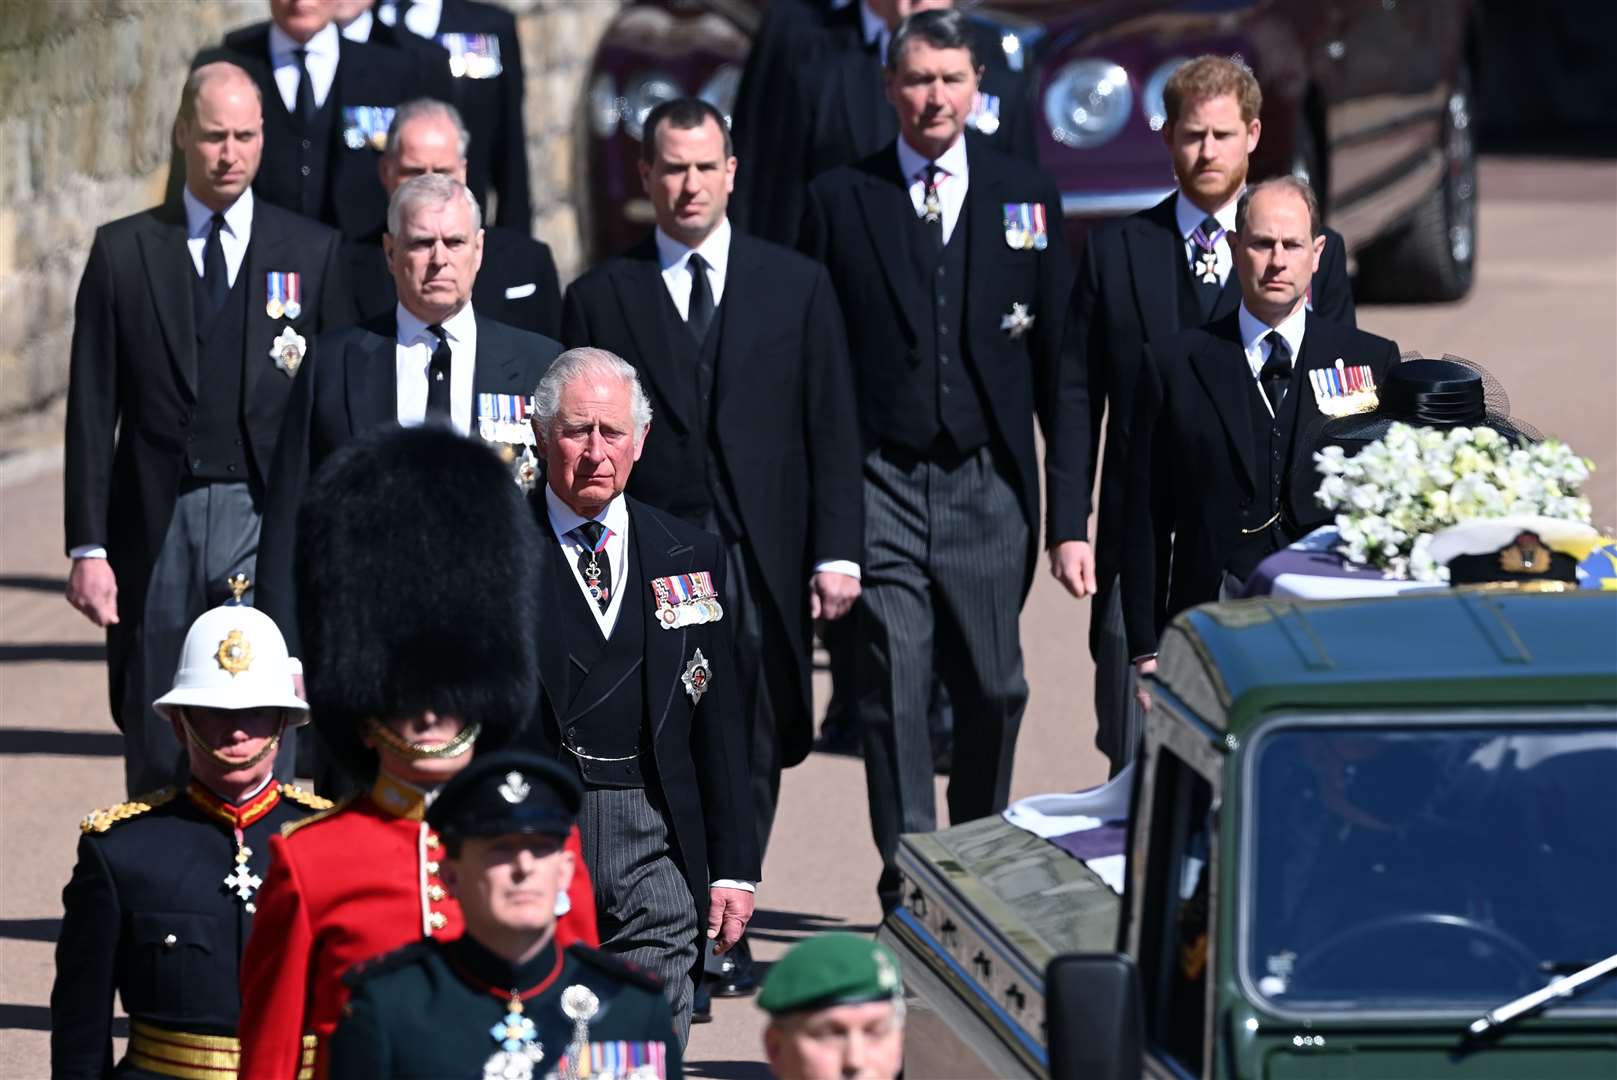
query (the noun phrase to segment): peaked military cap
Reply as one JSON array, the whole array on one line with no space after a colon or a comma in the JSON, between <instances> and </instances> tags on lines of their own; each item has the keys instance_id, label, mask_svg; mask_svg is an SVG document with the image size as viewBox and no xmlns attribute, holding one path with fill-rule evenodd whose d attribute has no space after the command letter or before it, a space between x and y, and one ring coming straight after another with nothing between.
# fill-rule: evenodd
<instances>
[{"instance_id":1,"label":"peaked military cap","mask_svg":"<svg viewBox=\"0 0 1617 1080\"><path fill-rule=\"evenodd\" d=\"M828 933L811 938L794 946L769 970L758 996L758 1005L771 1015L901 998L903 992L896 958L887 947L871 939L849 933Z\"/></svg>"},{"instance_id":2,"label":"peaked military cap","mask_svg":"<svg viewBox=\"0 0 1617 1080\"><path fill-rule=\"evenodd\" d=\"M583 795L579 780L557 761L528 752L506 751L476 756L468 766L446 783L425 815L429 825L448 836L496 836L514 833L567 835L577 816Z\"/></svg>"}]
</instances>

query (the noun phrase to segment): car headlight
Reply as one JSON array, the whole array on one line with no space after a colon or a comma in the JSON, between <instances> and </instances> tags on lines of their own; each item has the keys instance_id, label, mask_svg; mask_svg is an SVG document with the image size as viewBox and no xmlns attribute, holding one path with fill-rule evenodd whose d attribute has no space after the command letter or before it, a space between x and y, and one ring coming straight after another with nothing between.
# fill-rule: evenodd
<instances>
[{"instance_id":1,"label":"car headlight","mask_svg":"<svg viewBox=\"0 0 1617 1080\"><path fill-rule=\"evenodd\" d=\"M1127 71L1115 63L1099 58L1076 60L1061 68L1048 86L1044 96L1045 116L1053 138L1064 145L1076 148L1086 148L1101 145L1115 136L1127 122L1132 104L1132 93Z\"/></svg>"},{"instance_id":2,"label":"car headlight","mask_svg":"<svg viewBox=\"0 0 1617 1080\"><path fill-rule=\"evenodd\" d=\"M644 121L651 110L663 102L683 96L683 90L671 76L656 72L651 72L640 76L628 84L621 120L625 133L637 141L642 138Z\"/></svg>"},{"instance_id":3,"label":"car headlight","mask_svg":"<svg viewBox=\"0 0 1617 1080\"><path fill-rule=\"evenodd\" d=\"M588 111L591 129L595 136L602 139L609 138L616 133L626 105L625 99L618 96L615 82L609 74L603 72L592 81L588 96Z\"/></svg>"},{"instance_id":4,"label":"car headlight","mask_svg":"<svg viewBox=\"0 0 1617 1080\"><path fill-rule=\"evenodd\" d=\"M696 97L711 104L723 114L728 124L732 119L732 115L741 76L741 69L733 64L724 64L703 84Z\"/></svg>"},{"instance_id":5,"label":"car headlight","mask_svg":"<svg viewBox=\"0 0 1617 1080\"><path fill-rule=\"evenodd\" d=\"M1151 74L1144 84L1141 105L1142 114L1153 131L1160 131L1166 124L1166 108L1164 98L1165 84L1178 68L1189 60L1184 57L1175 57L1159 65Z\"/></svg>"}]
</instances>

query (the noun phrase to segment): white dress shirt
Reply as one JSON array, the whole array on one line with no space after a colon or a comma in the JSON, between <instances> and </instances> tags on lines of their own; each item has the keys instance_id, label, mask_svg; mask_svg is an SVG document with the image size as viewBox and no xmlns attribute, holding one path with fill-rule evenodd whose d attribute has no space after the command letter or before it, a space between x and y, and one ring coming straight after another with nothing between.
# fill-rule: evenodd
<instances>
[{"instance_id":1,"label":"white dress shirt","mask_svg":"<svg viewBox=\"0 0 1617 1080\"><path fill-rule=\"evenodd\" d=\"M942 211L943 243L948 243L962 212L969 184L969 171L964 132L935 162L943 173L938 182L938 193ZM907 179L911 200L918 217L924 213L926 186L926 168L933 161L915 151L902 136L897 141L897 152L901 175Z\"/></svg>"},{"instance_id":2,"label":"white dress shirt","mask_svg":"<svg viewBox=\"0 0 1617 1080\"><path fill-rule=\"evenodd\" d=\"M658 227L654 233L662 279L682 320L688 318L692 280L687 261L694 250L705 260L708 280L716 311L723 298L732 236L732 229L726 216L695 249L671 237Z\"/></svg>"},{"instance_id":3,"label":"white dress shirt","mask_svg":"<svg viewBox=\"0 0 1617 1080\"><path fill-rule=\"evenodd\" d=\"M547 514L552 530L572 571L570 575L605 637L609 636L615 626L625 588L640 587L627 580L627 537L629 518L624 497L620 494L592 519L586 519L564 503L547 484L545 491ZM599 521L608 531L605 549L611 575L608 609L603 614L576 568L587 546L574 531L587 520ZM709 883L716 888L733 888L753 892L756 887L754 882L731 879L718 879Z\"/></svg>"},{"instance_id":4,"label":"white dress shirt","mask_svg":"<svg viewBox=\"0 0 1617 1080\"><path fill-rule=\"evenodd\" d=\"M1307 311L1305 306L1301 306L1277 326L1272 327L1252 315L1243 302L1238 309L1239 330L1243 347L1253 379L1257 381L1273 347L1266 339L1271 331L1277 330L1290 347L1293 369L1300 354L1305 330ZM1266 395L1260 395L1272 416L1274 414Z\"/></svg>"},{"instance_id":5,"label":"white dress shirt","mask_svg":"<svg viewBox=\"0 0 1617 1080\"><path fill-rule=\"evenodd\" d=\"M397 306L396 377L397 420L401 426L419 426L424 422L428 396L428 378L430 361L439 339L427 329L428 325L411 313L400 302ZM470 434L473 414L477 329L472 304L468 303L441 324L451 349L450 402L452 426L462 435Z\"/></svg>"},{"instance_id":6,"label":"white dress shirt","mask_svg":"<svg viewBox=\"0 0 1617 1080\"><path fill-rule=\"evenodd\" d=\"M348 25L341 28L341 35L348 40L360 43L368 43L371 35L375 18L370 8L361 11Z\"/></svg>"},{"instance_id":7,"label":"white dress shirt","mask_svg":"<svg viewBox=\"0 0 1617 1080\"><path fill-rule=\"evenodd\" d=\"M436 39L442 13L442 0L414 0L406 13L405 28L416 35L430 39ZM396 26L398 21L396 4L389 2L379 5L377 12L381 20L391 26Z\"/></svg>"},{"instance_id":8,"label":"white dress shirt","mask_svg":"<svg viewBox=\"0 0 1617 1080\"><path fill-rule=\"evenodd\" d=\"M1192 268L1201 251L1200 246L1191 238L1208 214L1188 199L1182 192L1176 195L1175 208L1176 223L1183 242L1184 258ZM1240 192L1212 215L1227 233L1218 238L1214 246L1217 260L1215 267L1220 287L1226 282L1232 268L1232 253L1228 234L1234 230L1236 209Z\"/></svg>"},{"instance_id":9,"label":"white dress shirt","mask_svg":"<svg viewBox=\"0 0 1617 1080\"><path fill-rule=\"evenodd\" d=\"M269 49L274 78L283 103L289 113L296 113L300 73L293 50L300 48L306 49L305 63L309 73L316 107L323 107L335 79L340 49L340 35L335 23L330 23L301 46L272 22L269 29Z\"/></svg>"},{"instance_id":10,"label":"white dress shirt","mask_svg":"<svg viewBox=\"0 0 1617 1080\"><path fill-rule=\"evenodd\" d=\"M254 209L252 188L247 188L230 207L224 211L224 223L219 233L230 286L234 287L250 240ZM187 245L198 276L204 273L205 246L211 227L212 211L198 200L187 186L181 191L187 222Z\"/></svg>"}]
</instances>

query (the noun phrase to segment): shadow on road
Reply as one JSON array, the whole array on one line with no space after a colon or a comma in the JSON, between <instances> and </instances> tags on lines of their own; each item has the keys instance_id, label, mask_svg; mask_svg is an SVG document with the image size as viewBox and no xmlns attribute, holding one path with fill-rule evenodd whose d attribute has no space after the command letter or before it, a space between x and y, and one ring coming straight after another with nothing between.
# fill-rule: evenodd
<instances>
[{"instance_id":1,"label":"shadow on road","mask_svg":"<svg viewBox=\"0 0 1617 1080\"><path fill-rule=\"evenodd\" d=\"M684 1066L685 1076L715 1080L769 1080L771 1074L766 1064L759 1062L725 1061L685 1061Z\"/></svg>"},{"instance_id":2,"label":"shadow on road","mask_svg":"<svg viewBox=\"0 0 1617 1080\"><path fill-rule=\"evenodd\" d=\"M106 660L106 650L104 644L82 643L33 643L27 644L0 644L0 664L42 661L85 662L101 662Z\"/></svg>"},{"instance_id":3,"label":"shadow on road","mask_svg":"<svg viewBox=\"0 0 1617 1080\"><path fill-rule=\"evenodd\" d=\"M33 919L0 919L0 939L46 942L54 942L58 939L61 923L60 918L37 918Z\"/></svg>"},{"instance_id":4,"label":"shadow on road","mask_svg":"<svg viewBox=\"0 0 1617 1080\"><path fill-rule=\"evenodd\" d=\"M69 731L27 728L0 729L0 755L96 756L121 757L124 751L123 735L117 731Z\"/></svg>"},{"instance_id":5,"label":"shadow on road","mask_svg":"<svg viewBox=\"0 0 1617 1080\"><path fill-rule=\"evenodd\" d=\"M808 936L833 931L849 932L859 934L873 934L877 927L873 924L851 924L842 918L806 913L759 909L748 924L747 933L750 938L791 944Z\"/></svg>"},{"instance_id":6,"label":"shadow on road","mask_svg":"<svg viewBox=\"0 0 1617 1080\"><path fill-rule=\"evenodd\" d=\"M49 1006L0 1004L0 1030L34 1030L47 1032L51 1030ZM129 1022L126 1016L113 1017L111 1028L111 1036L127 1038L129 1033Z\"/></svg>"},{"instance_id":7,"label":"shadow on road","mask_svg":"<svg viewBox=\"0 0 1617 1080\"><path fill-rule=\"evenodd\" d=\"M0 590L5 588L59 594L64 594L67 582L65 578L51 576L29 575L0 575Z\"/></svg>"}]
</instances>

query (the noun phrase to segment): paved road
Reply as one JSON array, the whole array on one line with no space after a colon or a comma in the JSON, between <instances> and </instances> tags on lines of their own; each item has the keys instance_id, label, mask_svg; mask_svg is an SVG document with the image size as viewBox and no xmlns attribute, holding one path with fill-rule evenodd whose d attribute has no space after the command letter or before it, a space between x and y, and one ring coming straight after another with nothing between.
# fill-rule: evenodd
<instances>
[{"instance_id":1,"label":"paved road","mask_svg":"<svg viewBox=\"0 0 1617 1080\"><path fill-rule=\"evenodd\" d=\"M48 996L61 887L69 875L79 817L122 798L118 740L106 716L101 637L62 601L60 469L38 455L0 460L0 864L0 1079L31 1080L47 1076ZM1617 396L1617 163L1488 160L1482 168L1481 273L1472 298L1460 305L1361 308L1361 325L1429 355L1456 353L1485 364L1509 389L1517 416L1567 440L1596 462L1596 521L1609 531L1617 524L1617 443L1612 422ZM872 889L878 866L869 837L859 763L817 755L785 777L776 840L769 854L754 931L755 955L766 962L803 934L833 928L869 930L879 915ZM1012 794L1080 788L1104 778L1105 762L1093 751L1086 606L1070 601L1041 573L1022 621L1032 695ZM750 1001L719 1001L715 1024L696 1027L686 1060L694 1076L761 1077L760 1016Z\"/></svg>"}]
</instances>

